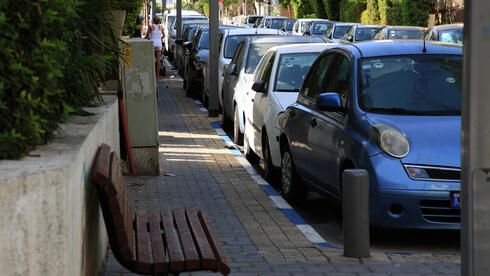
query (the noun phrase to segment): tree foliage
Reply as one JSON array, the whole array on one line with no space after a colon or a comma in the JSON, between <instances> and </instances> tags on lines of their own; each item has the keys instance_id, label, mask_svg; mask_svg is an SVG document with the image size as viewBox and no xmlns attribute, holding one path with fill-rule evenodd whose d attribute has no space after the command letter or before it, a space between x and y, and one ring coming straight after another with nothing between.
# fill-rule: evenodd
<instances>
[{"instance_id":1,"label":"tree foliage","mask_svg":"<svg viewBox=\"0 0 490 276\"><path fill-rule=\"evenodd\" d=\"M431 8L431 4L433 4L434 0L401 0L401 12L403 23L404 25L421 26L427 26L429 15Z\"/></svg>"},{"instance_id":2,"label":"tree foliage","mask_svg":"<svg viewBox=\"0 0 490 276\"><path fill-rule=\"evenodd\" d=\"M361 16L362 12L366 9L366 0L342 0L340 4L340 21L347 22L361 22Z\"/></svg>"},{"instance_id":3,"label":"tree foliage","mask_svg":"<svg viewBox=\"0 0 490 276\"><path fill-rule=\"evenodd\" d=\"M361 23L364 24L379 24L380 22L380 14L378 6L378 0L367 0L366 3L367 9L362 13L361 18Z\"/></svg>"}]
</instances>

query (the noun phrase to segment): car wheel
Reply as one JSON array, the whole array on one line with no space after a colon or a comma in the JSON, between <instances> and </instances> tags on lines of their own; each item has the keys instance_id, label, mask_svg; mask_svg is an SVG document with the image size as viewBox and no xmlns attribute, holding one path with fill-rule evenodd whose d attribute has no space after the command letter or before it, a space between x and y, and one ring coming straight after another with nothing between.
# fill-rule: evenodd
<instances>
[{"instance_id":1,"label":"car wheel","mask_svg":"<svg viewBox=\"0 0 490 276\"><path fill-rule=\"evenodd\" d=\"M224 104L223 105L221 108L221 125L224 130L227 130L231 128L232 123L231 121L226 115Z\"/></svg>"},{"instance_id":2,"label":"car wheel","mask_svg":"<svg viewBox=\"0 0 490 276\"><path fill-rule=\"evenodd\" d=\"M266 135L262 144L263 153L264 161L264 174L265 180L269 182L271 184L276 184L276 183L278 179L278 173L275 167L273 166L272 161L272 157L271 157L269 141L267 135Z\"/></svg>"},{"instance_id":3,"label":"car wheel","mask_svg":"<svg viewBox=\"0 0 490 276\"><path fill-rule=\"evenodd\" d=\"M235 106L234 114L234 118L233 123L234 121L233 128L233 141L234 143L239 145L243 145L243 133L240 132L239 121L238 109Z\"/></svg>"},{"instance_id":4,"label":"car wheel","mask_svg":"<svg viewBox=\"0 0 490 276\"><path fill-rule=\"evenodd\" d=\"M243 137L244 135L244 150L245 156L248 161L252 163L257 163L260 161L260 157L252 150L249 143L249 139L247 133L247 125L246 121L244 125L245 127L244 132Z\"/></svg>"},{"instance_id":5,"label":"car wheel","mask_svg":"<svg viewBox=\"0 0 490 276\"><path fill-rule=\"evenodd\" d=\"M306 198L307 194L307 188L301 184L295 168L293 160L289 149L287 148L284 152L282 156L281 165L281 191L284 198L288 201L294 203L300 202Z\"/></svg>"}]
</instances>

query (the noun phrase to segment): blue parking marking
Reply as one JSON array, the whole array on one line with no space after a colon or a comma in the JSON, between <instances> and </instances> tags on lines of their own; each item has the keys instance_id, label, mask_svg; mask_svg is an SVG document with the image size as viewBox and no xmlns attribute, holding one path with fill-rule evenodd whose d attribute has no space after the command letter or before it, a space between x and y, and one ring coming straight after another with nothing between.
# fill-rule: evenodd
<instances>
[{"instance_id":1,"label":"blue parking marking","mask_svg":"<svg viewBox=\"0 0 490 276\"><path fill-rule=\"evenodd\" d=\"M297 225L304 225L309 224L293 209L280 209L291 221L292 222Z\"/></svg>"},{"instance_id":2,"label":"blue parking marking","mask_svg":"<svg viewBox=\"0 0 490 276\"><path fill-rule=\"evenodd\" d=\"M341 249L343 248L331 245L330 244L325 242L326 243L316 243L317 246L330 248L337 249Z\"/></svg>"},{"instance_id":3,"label":"blue parking marking","mask_svg":"<svg viewBox=\"0 0 490 276\"><path fill-rule=\"evenodd\" d=\"M220 135L221 138L226 142L232 142L232 141L228 136L224 135Z\"/></svg>"},{"instance_id":4,"label":"blue parking marking","mask_svg":"<svg viewBox=\"0 0 490 276\"><path fill-rule=\"evenodd\" d=\"M221 123L220 121L217 121L209 123L211 124L211 125L214 129L221 128Z\"/></svg>"},{"instance_id":5,"label":"blue parking marking","mask_svg":"<svg viewBox=\"0 0 490 276\"><path fill-rule=\"evenodd\" d=\"M273 187L269 185L261 185L264 189L267 195L272 196L279 196L279 195Z\"/></svg>"}]
</instances>

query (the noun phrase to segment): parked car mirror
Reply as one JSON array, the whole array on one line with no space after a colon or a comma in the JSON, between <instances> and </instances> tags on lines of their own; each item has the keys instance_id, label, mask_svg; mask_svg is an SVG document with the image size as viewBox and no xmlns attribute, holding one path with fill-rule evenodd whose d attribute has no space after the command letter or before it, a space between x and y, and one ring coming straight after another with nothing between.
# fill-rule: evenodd
<instances>
[{"instance_id":1,"label":"parked car mirror","mask_svg":"<svg viewBox=\"0 0 490 276\"><path fill-rule=\"evenodd\" d=\"M316 108L322 111L335 112L345 112L346 108L342 106L342 103L341 98L339 94L334 92L330 92L328 93L324 93L320 94L316 101Z\"/></svg>"},{"instance_id":2,"label":"parked car mirror","mask_svg":"<svg viewBox=\"0 0 490 276\"><path fill-rule=\"evenodd\" d=\"M311 35L310 31L306 31L305 30L304 35L309 36Z\"/></svg>"},{"instance_id":3,"label":"parked car mirror","mask_svg":"<svg viewBox=\"0 0 490 276\"><path fill-rule=\"evenodd\" d=\"M190 49L191 47L192 49L192 42L190 41L185 41L187 42L183 42L183 46Z\"/></svg>"},{"instance_id":4,"label":"parked car mirror","mask_svg":"<svg viewBox=\"0 0 490 276\"><path fill-rule=\"evenodd\" d=\"M252 86L252 90L254 90L256 92L260 93L264 93L266 92L265 85L266 85L265 81L261 80L259 80L255 82L254 83Z\"/></svg>"},{"instance_id":5,"label":"parked car mirror","mask_svg":"<svg viewBox=\"0 0 490 276\"><path fill-rule=\"evenodd\" d=\"M178 39L174 42L177 44L183 44L183 40L182 39Z\"/></svg>"},{"instance_id":6,"label":"parked car mirror","mask_svg":"<svg viewBox=\"0 0 490 276\"><path fill-rule=\"evenodd\" d=\"M353 37L354 36L350 35L346 37L347 40L351 42L353 42Z\"/></svg>"}]
</instances>

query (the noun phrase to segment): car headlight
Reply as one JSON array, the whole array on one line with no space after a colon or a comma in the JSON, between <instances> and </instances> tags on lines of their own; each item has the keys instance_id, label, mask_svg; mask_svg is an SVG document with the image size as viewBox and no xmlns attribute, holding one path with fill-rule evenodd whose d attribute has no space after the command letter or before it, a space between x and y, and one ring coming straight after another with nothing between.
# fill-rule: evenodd
<instances>
[{"instance_id":1,"label":"car headlight","mask_svg":"<svg viewBox=\"0 0 490 276\"><path fill-rule=\"evenodd\" d=\"M370 131L371 138L375 140L379 147L385 152L391 156L397 158L402 158L408 155L410 149L410 145L408 140L405 135L396 129L388 125L379 123L371 126Z\"/></svg>"}]
</instances>

